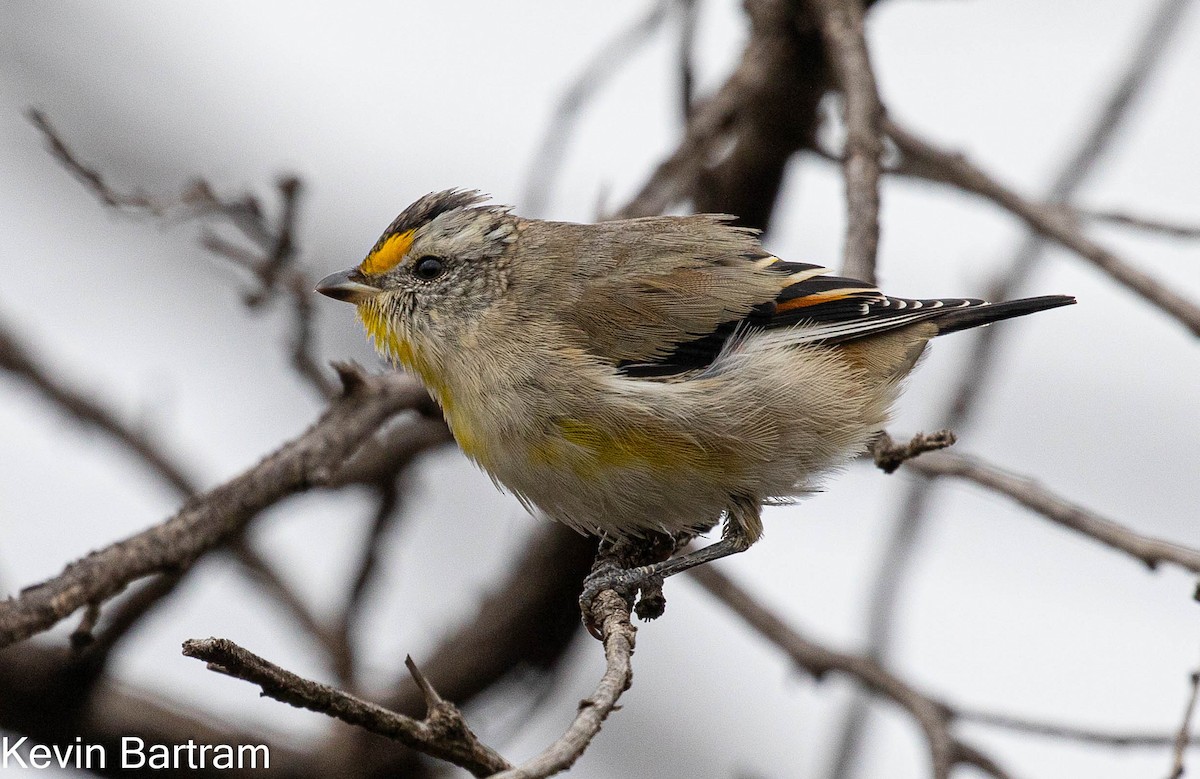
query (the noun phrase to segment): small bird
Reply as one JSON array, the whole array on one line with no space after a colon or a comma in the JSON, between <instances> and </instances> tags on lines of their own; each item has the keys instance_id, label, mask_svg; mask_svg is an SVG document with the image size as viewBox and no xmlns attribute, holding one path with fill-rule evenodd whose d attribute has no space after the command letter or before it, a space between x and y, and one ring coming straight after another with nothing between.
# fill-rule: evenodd
<instances>
[{"instance_id":1,"label":"small bird","mask_svg":"<svg viewBox=\"0 0 1200 779\"><path fill-rule=\"evenodd\" d=\"M584 224L522 219L475 191L447 190L417 199L392 222L360 265L322 279L316 291L353 304L379 352L416 374L436 399L462 451L524 503L580 531L616 541L658 532L703 533L724 517L723 539L702 549L612 576L591 586L635 586L747 548L762 535L761 507L816 491L823 476L865 450L883 429L901 384L932 337L1076 302L1060 294L992 304L976 299L908 299L892 297L861 281L834 276L820 266L784 261L762 249L757 231L733 226L724 215L665 216Z\"/></svg>"}]
</instances>

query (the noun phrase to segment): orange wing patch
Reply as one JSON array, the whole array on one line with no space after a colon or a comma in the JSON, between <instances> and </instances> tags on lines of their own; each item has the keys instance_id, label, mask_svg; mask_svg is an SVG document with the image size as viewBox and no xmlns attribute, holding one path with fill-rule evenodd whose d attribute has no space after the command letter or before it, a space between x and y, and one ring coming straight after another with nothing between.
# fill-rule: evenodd
<instances>
[{"instance_id":1,"label":"orange wing patch","mask_svg":"<svg viewBox=\"0 0 1200 779\"><path fill-rule=\"evenodd\" d=\"M360 264L359 269L364 275L380 275L390 270L400 263L407 254L413 242L415 230L408 230L389 236L380 242L368 255L364 261Z\"/></svg>"},{"instance_id":2,"label":"orange wing patch","mask_svg":"<svg viewBox=\"0 0 1200 779\"><path fill-rule=\"evenodd\" d=\"M859 287L836 289L796 298L776 305L776 313L782 313L796 309L850 298L872 290Z\"/></svg>"}]
</instances>

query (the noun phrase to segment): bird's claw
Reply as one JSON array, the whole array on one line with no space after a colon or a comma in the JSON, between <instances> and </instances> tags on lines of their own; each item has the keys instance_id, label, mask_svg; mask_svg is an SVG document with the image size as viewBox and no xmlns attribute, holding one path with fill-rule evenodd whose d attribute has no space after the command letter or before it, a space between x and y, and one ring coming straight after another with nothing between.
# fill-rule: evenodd
<instances>
[{"instance_id":1,"label":"bird's claw","mask_svg":"<svg viewBox=\"0 0 1200 779\"><path fill-rule=\"evenodd\" d=\"M583 622L589 633L599 641L604 638L593 612L593 604L602 591L611 590L624 599L640 618L648 620L660 617L666 607L662 592L662 578L647 570L650 566L638 568L622 568L609 560L599 564L585 579L579 602ZM641 596L634 609L634 602L640 590Z\"/></svg>"}]
</instances>

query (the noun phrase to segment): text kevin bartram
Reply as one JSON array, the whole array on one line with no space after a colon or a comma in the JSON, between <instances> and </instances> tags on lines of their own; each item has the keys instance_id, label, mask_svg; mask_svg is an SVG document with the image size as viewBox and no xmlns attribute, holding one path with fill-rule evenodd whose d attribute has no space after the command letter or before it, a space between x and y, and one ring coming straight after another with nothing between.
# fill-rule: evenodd
<instances>
[{"instance_id":1,"label":"text kevin bartram","mask_svg":"<svg viewBox=\"0 0 1200 779\"><path fill-rule=\"evenodd\" d=\"M269 768L270 759L269 748L265 745L239 745L198 743L189 739L186 743L154 744L133 736L121 737L119 745L86 744L78 736L73 743L46 744L30 743L27 737L12 738L0 736L0 770L11 768L144 769L246 769Z\"/></svg>"}]
</instances>

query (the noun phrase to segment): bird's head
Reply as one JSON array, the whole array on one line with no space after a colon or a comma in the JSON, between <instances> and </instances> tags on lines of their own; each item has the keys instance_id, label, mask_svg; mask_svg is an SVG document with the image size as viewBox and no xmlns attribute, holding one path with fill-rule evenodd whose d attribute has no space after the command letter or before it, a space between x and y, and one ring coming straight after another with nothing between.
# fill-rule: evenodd
<instances>
[{"instance_id":1,"label":"bird's head","mask_svg":"<svg viewBox=\"0 0 1200 779\"><path fill-rule=\"evenodd\" d=\"M430 357L461 339L481 314L503 295L508 283L504 255L516 236L516 220L505 207L480 205L487 198L476 191L450 190L426 195L409 206L390 224L359 266L324 277L315 290L333 298L356 304L360 317L380 352L424 374Z\"/></svg>"}]
</instances>

